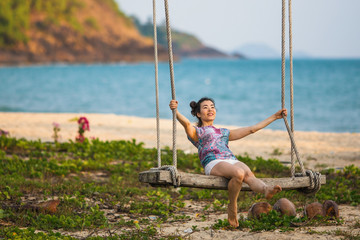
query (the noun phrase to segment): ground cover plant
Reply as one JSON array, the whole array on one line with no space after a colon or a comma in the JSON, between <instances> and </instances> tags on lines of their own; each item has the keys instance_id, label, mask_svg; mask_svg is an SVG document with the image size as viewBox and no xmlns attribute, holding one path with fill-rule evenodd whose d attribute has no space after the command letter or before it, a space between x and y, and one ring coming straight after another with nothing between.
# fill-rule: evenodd
<instances>
[{"instance_id":1,"label":"ground cover plant","mask_svg":"<svg viewBox=\"0 0 360 240\"><path fill-rule=\"evenodd\" d=\"M176 233L171 234L162 232L164 224L186 223L196 218L197 222L206 222L210 213L226 213L227 202L227 191L203 190L187 188L153 188L138 182L138 173L147 170L155 165L157 150L145 148L143 144L135 141L101 141L97 139L92 140L60 142L45 142L11 138L4 135L0 137L0 238L13 239L74 239L78 238L97 239L180 239L184 237ZM307 203L332 199L339 204L360 205L360 196L358 188L360 181L360 169L354 166L348 166L341 171L327 170L322 173L327 175L327 184L314 196L306 196L296 191L284 191L274 197L269 204L273 204L282 197L290 199L299 207ZM341 225L342 220L308 220L304 218L292 218L281 216L276 212L272 211L261 219L239 219L240 225L239 230L250 231L272 231L276 229L283 231L291 231L300 225L330 224ZM266 160L261 158L252 159L247 156L236 156L244 162L260 177L288 177L291 171L274 158ZM203 172L196 154L187 154L178 150L178 168L183 171L198 173ZM247 211L253 203L263 200L261 195L250 192L242 192L239 197L239 211ZM193 224L188 233L209 229L216 231L223 229L231 230L226 219L218 219L206 227L201 228ZM162 150L163 164L172 164L172 152L168 147ZM189 212L185 206L188 202L197 203L203 207L195 214ZM348 238L356 239L360 235L349 235L348 231L335 233ZM58 200L57 205L49 206Z\"/></svg>"}]
</instances>

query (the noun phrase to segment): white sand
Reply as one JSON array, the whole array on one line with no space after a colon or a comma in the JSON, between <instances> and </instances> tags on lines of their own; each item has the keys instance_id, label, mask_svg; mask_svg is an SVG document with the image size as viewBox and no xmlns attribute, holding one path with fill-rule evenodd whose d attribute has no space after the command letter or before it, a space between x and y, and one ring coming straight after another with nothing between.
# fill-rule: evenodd
<instances>
[{"instance_id":1,"label":"white sand","mask_svg":"<svg viewBox=\"0 0 360 240\"><path fill-rule=\"evenodd\" d=\"M82 116L87 117L90 123L90 132L86 132L86 137L94 137L103 140L128 140L135 139L139 142L144 142L146 147L151 148L156 147L156 120L151 118L143 118L128 116L122 116L111 114L100 114L50 113L0 113L0 128L4 130L9 131L12 137L21 138L25 138L31 140L53 141L52 137L53 131L52 123L56 122L60 124L60 129L61 141L65 141L76 138L78 125L76 121L70 121L71 119ZM296 142L301 159L304 163L306 168L315 169L331 167L337 168L347 166L353 164L360 167L360 133L336 133L300 132L295 133ZM265 129L243 139L236 141L230 142L229 146L235 154L247 154L251 157L276 158L284 162L290 162L290 141L284 125L284 131L277 131ZM172 147L172 120L168 120L162 119L160 123L161 135L161 147L168 146ZM187 140L185 133L180 124L177 124L177 148L189 152L197 152L196 148ZM237 126L220 126L233 129ZM273 154L277 151L282 154Z\"/></svg>"}]
</instances>

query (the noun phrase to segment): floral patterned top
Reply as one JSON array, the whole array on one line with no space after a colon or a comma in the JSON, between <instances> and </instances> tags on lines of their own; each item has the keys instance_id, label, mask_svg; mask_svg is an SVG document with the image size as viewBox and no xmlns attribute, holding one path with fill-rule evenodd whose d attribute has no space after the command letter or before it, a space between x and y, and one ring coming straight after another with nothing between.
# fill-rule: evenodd
<instances>
[{"instance_id":1,"label":"floral patterned top","mask_svg":"<svg viewBox=\"0 0 360 240\"><path fill-rule=\"evenodd\" d=\"M216 128L213 126L205 126L203 127L195 127L199 141L195 142L188 137L188 138L198 150L199 157L202 165L204 167L210 162L214 160L229 159L236 160L236 158L229 148L228 145L230 130L223 128Z\"/></svg>"}]
</instances>

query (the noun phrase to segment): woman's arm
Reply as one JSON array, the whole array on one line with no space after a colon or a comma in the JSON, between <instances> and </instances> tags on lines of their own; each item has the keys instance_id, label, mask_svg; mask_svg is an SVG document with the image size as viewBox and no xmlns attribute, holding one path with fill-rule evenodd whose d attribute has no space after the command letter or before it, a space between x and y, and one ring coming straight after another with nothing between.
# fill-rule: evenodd
<instances>
[{"instance_id":1,"label":"woman's arm","mask_svg":"<svg viewBox=\"0 0 360 240\"><path fill-rule=\"evenodd\" d=\"M177 119L181 124L184 128L186 133L194 142L198 142L198 137L195 129L192 125L190 121L177 110L178 105L178 101L174 100L171 100L169 105L171 110L175 110L176 112L176 117Z\"/></svg>"},{"instance_id":2,"label":"woman's arm","mask_svg":"<svg viewBox=\"0 0 360 240\"><path fill-rule=\"evenodd\" d=\"M240 128L232 130L230 130L229 141L237 140L247 136L258 131L259 130L264 128L274 121L278 119L279 119L283 118L283 114L285 116L287 116L287 111L286 109L282 109L277 112L266 119L252 126Z\"/></svg>"}]
</instances>

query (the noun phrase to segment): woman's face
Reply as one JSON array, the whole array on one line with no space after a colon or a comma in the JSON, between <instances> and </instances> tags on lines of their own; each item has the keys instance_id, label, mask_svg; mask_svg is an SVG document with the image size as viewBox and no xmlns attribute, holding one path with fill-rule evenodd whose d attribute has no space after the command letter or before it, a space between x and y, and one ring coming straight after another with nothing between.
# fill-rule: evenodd
<instances>
[{"instance_id":1,"label":"woman's face","mask_svg":"<svg viewBox=\"0 0 360 240\"><path fill-rule=\"evenodd\" d=\"M204 122L214 121L216 116L216 111L215 106L213 102L209 100L204 100L200 105L200 113L197 113L197 116Z\"/></svg>"}]
</instances>

